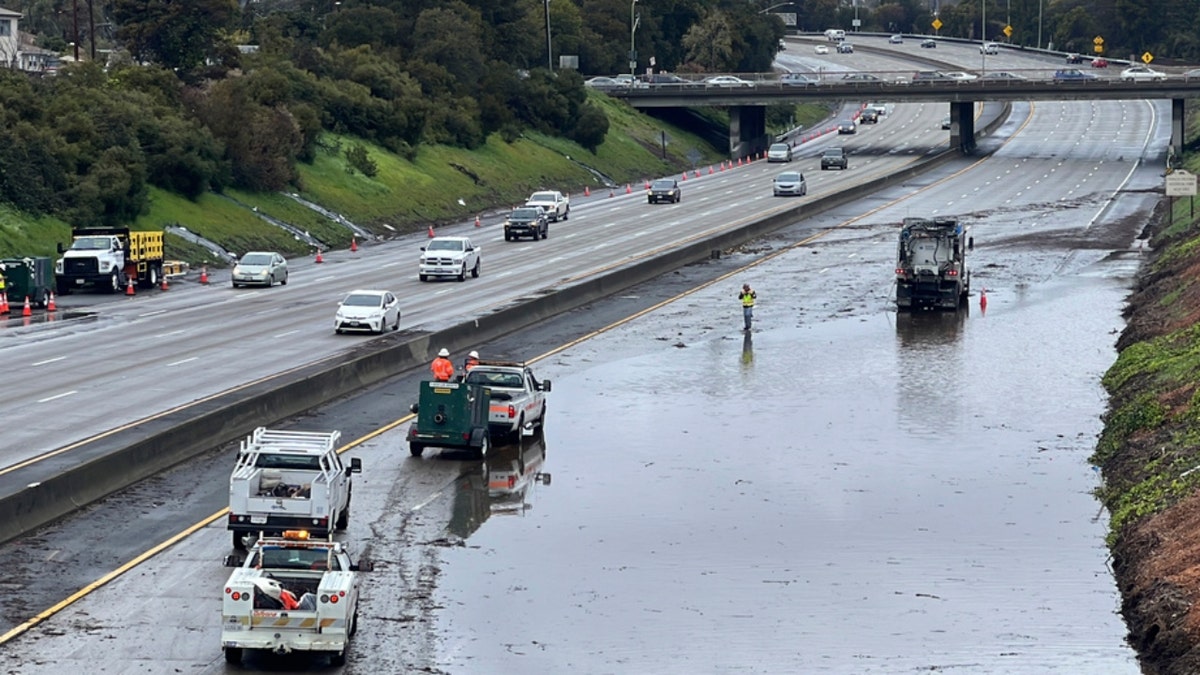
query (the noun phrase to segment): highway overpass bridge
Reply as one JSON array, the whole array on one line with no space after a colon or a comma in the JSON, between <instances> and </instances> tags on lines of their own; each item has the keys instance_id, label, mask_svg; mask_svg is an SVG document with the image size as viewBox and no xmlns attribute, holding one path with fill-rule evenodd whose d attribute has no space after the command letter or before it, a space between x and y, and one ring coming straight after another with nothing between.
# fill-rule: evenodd
<instances>
[{"instance_id":1,"label":"highway overpass bridge","mask_svg":"<svg viewBox=\"0 0 1200 675\"><path fill-rule=\"evenodd\" d=\"M656 108L713 106L730 108L730 151L735 158L760 153L772 141L766 132L765 111L767 105L834 101L949 102L952 120L951 143L968 154L974 150L974 107L977 102L1168 99L1172 101L1171 147L1175 154L1181 153L1184 139L1184 101L1189 98L1200 98L1200 77L1170 76L1160 81L1124 81L1116 77L1075 80L1055 80L1051 69L1044 78L954 81L911 81L911 75L902 78L893 73L875 75L880 79L850 81L827 79L814 84L800 86L779 81L776 73L742 77L750 84L735 86L721 86L695 82L647 85L606 90L606 94L623 99L636 108Z\"/></svg>"}]
</instances>

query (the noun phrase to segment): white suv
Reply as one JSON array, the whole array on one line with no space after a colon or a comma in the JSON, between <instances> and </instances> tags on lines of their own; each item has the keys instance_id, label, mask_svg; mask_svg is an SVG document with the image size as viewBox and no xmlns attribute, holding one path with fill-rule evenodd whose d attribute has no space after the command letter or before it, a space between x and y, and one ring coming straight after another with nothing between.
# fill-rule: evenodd
<instances>
[{"instance_id":1,"label":"white suv","mask_svg":"<svg viewBox=\"0 0 1200 675\"><path fill-rule=\"evenodd\" d=\"M996 55L999 53L999 43L990 42L989 43L985 43L980 46L979 50L981 54Z\"/></svg>"},{"instance_id":2,"label":"white suv","mask_svg":"<svg viewBox=\"0 0 1200 675\"><path fill-rule=\"evenodd\" d=\"M419 279L424 282L434 277L453 277L460 281L464 281L468 273L476 279L480 274L481 266L481 249L473 244L468 237L437 237L429 241L427 245L421 248L422 252L419 263Z\"/></svg>"}]
</instances>

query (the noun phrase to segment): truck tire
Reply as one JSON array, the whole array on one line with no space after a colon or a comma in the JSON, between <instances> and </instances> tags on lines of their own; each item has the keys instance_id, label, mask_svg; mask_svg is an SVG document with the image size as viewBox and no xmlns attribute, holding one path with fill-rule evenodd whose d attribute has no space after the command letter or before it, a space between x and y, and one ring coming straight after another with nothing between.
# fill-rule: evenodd
<instances>
[{"instance_id":1,"label":"truck tire","mask_svg":"<svg viewBox=\"0 0 1200 675\"><path fill-rule=\"evenodd\" d=\"M569 220L569 205L563 215L563 220Z\"/></svg>"},{"instance_id":2,"label":"truck tire","mask_svg":"<svg viewBox=\"0 0 1200 675\"><path fill-rule=\"evenodd\" d=\"M479 447L474 450L475 459L480 460L486 460L490 450L490 439L489 434L485 432L482 436Z\"/></svg>"},{"instance_id":3,"label":"truck tire","mask_svg":"<svg viewBox=\"0 0 1200 675\"><path fill-rule=\"evenodd\" d=\"M49 291L43 288L34 300L37 308L44 309L49 306Z\"/></svg>"},{"instance_id":4,"label":"truck tire","mask_svg":"<svg viewBox=\"0 0 1200 675\"><path fill-rule=\"evenodd\" d=\"M459 274L457 276L457 281L461 282L465 281L467 274L467 266L465 262L464 262L461 267Z\"/></svg>"},{"instance_id":5,"label":"truck tire","mask_svg":"<svg viewBox=\"0 0 1200 675\"><path fill-rule=\"evenodd\" d=\"M244 539L244 533L234 531L232 534L232 545L235 550L246 552L247 548Z\"/></svg>"},{"instance_id":6,"label":"truck tire","mask_svg":"<svg viewBox=\"0 0 1200 675\"><path fill-rule=\"evenodd\" d=\"M520 444L524 426L524 417L523 414L519 417L517 426L510 434L510 439L513 444Z\"/></svg>"},{"instance_id":7,"label":"truck tire","mask_svg":"<svg viewBox=\"0 0 1200 675\"><path fill-rule=\"evenodd\" d=\"M421 457L423 453L424 449L424 445L419 443L410 443L409 446L411 456L416 457Z\"/></svg>"},{"instance_id":8,"label":"truck tire","mask_svg":"<svg viewBox=\"0 0 1200 675\"><path fill-rule=\"evenodd\" d=\"M481 268L481 260L477 259L475 264L471 272L472 278L477 278L480 276Z\"/></svg>"},{"instance_id":9,"label":"truck tire","mask_svg":"<svg viewBox=\"0 0 1200 675\"><path fill-rule=\"evenodd\" d=\"M351 499L351 495L348 494L347 502L344 508L339 513L335 523L335 529L338 531L343 531L347 529L350 515Z\"/></svg>"},{"instance_id":10,"label":"truck tire","mask_svg":"<svg viewBox=\"0 0 1200 675\"><path fill-rule=\"evenodd\" d=\"M242 648L228 647L224 649L224 655L226 663L233 665L241 665L243 656L243 652Z\"/></svg>"},{"instance_id":11,"label":"truck tire","mask_svg":"<svg viewBox=\"0 0 1200 675\"><path fill-rule=\"evenodd\" d=\"M110 280L105 289L105 293L114 294L121 290L121 281L119 273L114 271L110 275Z\"/></svg>"},{"instance_id":12,"label":"truck tire","mask_svg":"<svg viewBox=\"0 0 1200 675\"><path fill-rule=\"evenodd\" d=\"M147 273L145 278L141 280L140 285L142 288L151 289L158 285L160 273L155 264L151 264L148 268Z\"/></svg>"},{"instance_id":13,"label":"truck tire","mask_svg":"<svg viewBox=\"0 0 1200 675\"><path fill-rule=\"evenodd\" d=\"M346 654L345 650L330 652L329 660L332 667L341 667L345 665L346 661Z\"/></svg>"}]
</instances>

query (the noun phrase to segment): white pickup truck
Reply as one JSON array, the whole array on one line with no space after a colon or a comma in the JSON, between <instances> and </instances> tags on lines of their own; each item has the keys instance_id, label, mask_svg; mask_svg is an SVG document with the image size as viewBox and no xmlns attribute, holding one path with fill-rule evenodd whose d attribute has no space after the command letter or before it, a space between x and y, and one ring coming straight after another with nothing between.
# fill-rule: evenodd
<instances>
[{"instance_id":1,"label":"white pickup truck","mask_svg":"<svg viewBox=\"0 0 1200 675\"><path fill-rule=\"evenodd\" d=\"M421 247L422 252L419 261L419 280L425 282L432 278L454 277L459 281L464 281L469 273L474 279L479 277L481 270L481 247L476 245L467 237L448 236L431 239L426 246Z\"/></svg>"},{"instance_id":2,"label":"white pickup truck","mask_svg":"<svg viewBox=\"0 0 1200 675\"><path fill-rule=\"evenodd\" d=\"M230 509L227 528L232 531L233 547L238 550L246 550L245 540L248 535L278 534L286 530L306 530L324 538L335 530L345 530L349 520L352 487L351 473L361 473L361 460L354 457L346 467L336 451L341 432L276 431L260 427L242 442L230 483Z\"/></svg>"},{"instance_id":3,"label":"white pickup truck","mask_svg":"<svg viewBox=\"0 0 1200 675\"><path fill-rule=\"evenodd\" d=\"M533 193L527 201L525 206L541 208L545 213L548 220L555 222L569 219L570 206L569 197L558 191L539 191Z\"/></svg>"},{"instance_id":4,"label":"white pickup truck","mask_svg":"<svg viewBox=\"0 0 1200 675\"><path fill-rule=\"evenodd\" d=\"M373 571L373 564L368 561L353 563L343 543L310 539L306 531L288 531L278 538L265 538L257 540L244 562L236 556L225 557L225 566L236 567L223 587L221 641L226 662L241 666L244 650L259 650L282 654L298 651L328 654L333 667L344 665L350 640L357 630L360 583L357 573Z\"/></svg>"},{"instance_id":5,"label":"white pickup truck","mask_svg":"<svg viewBox=\"0 0 1200 675\"><path fill-rule=\"evenodd\" d=\"M538 381L534 376L531 369L523 363L486 360L471 368L465 379L466 383L479 385L490 389L490 401L488 421L489 433L493 439L519 442L523 433L531 434L536 430L544 428L546 412L546 393L551 392L551 380Z\"/></svg>"}]
</instances>

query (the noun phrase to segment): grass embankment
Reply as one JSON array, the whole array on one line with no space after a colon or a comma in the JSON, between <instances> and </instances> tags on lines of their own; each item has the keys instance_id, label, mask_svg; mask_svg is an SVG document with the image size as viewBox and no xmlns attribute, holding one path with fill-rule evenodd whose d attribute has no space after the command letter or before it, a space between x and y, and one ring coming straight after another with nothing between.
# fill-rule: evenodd
<instances>
[{"instance_id":1,"label":"grass embankment","mask_svg":"<svg viewBox=\"0 0 1200 675\"><path fill-rule=\"evenodd\" d=\"M1126 312L1129 322L1117 345L1120 354L1102 382L1110 394L1109 413L1092 461L1101 468L1105 481L1098 494L1110 512L1110 544L1116 578L1123 597L1123 613L1130 630L1130 643L1139 651L1145 673L1176 674L1200 672L1200 549L1200 403L1200 220L1192 218L1192 204L1185 198L1176 200L1172 213L1165 210L1150 244L1155 253L1144 268ZM1186 169L1200 174L1200 156L1189 159Z\"/></svg>"},{"instance_id":2,"label":"grass embankment","mask_svg":"<svg viewBox=\"0 0 1200 675\"><path fill-rule=\"evenodd\" d=\"M606 140L594 154L568 140L528 132L511 144L494 134L483 147L471 151L443 146L422 146L412 162L357 138L326 134L313 164L299 164L299 195L381 236L425 229L428 225L467 220L484 211L520 203L536 188L554 188L576 193L603 185L589 168L618 183L640 183L643 179L673 173L687 167L720 162L727 155L693 134L640 113L618 100L590 91L590 101L604 109L611 123ZM194 201L152 187L149 209L130 227L151 230L177 224L236 253L254 249L278 250L287 255L306 255L312 252L308 245L259 217L259 212L307 231L330 248L345 248L350 242L352 232L283 194L229 190L224 194L206 194ZM53 218L33 218L0 205L0 257L55 256L57 243L70 241L70 224ZM220 264L208 250L174 236L166 237L166 257L197 263ZM378 169L371 178L349 167L343 149L361 143ZM821 106L799 106L796 119L820 119L828 114ZM665 130L671 139L664 158L659 135Z\"/></svg>"}]
</instances>

